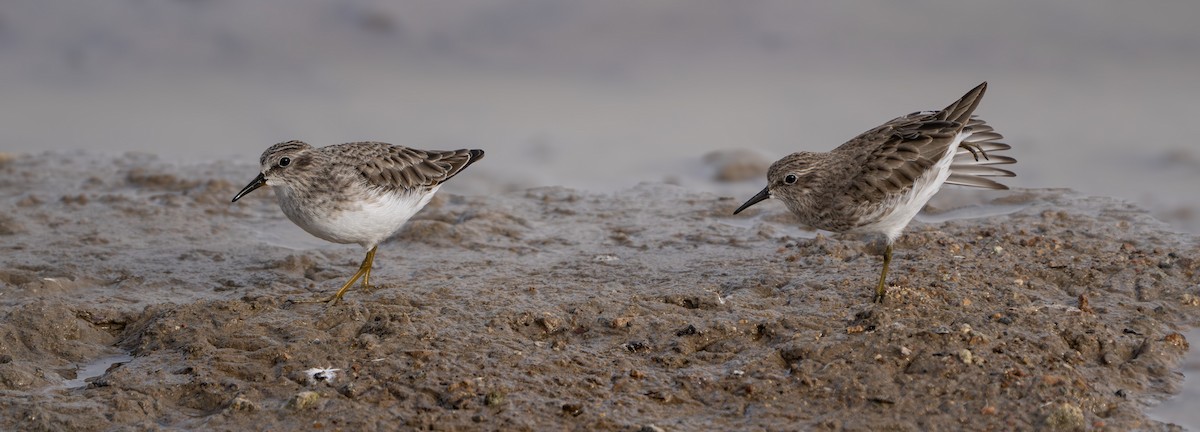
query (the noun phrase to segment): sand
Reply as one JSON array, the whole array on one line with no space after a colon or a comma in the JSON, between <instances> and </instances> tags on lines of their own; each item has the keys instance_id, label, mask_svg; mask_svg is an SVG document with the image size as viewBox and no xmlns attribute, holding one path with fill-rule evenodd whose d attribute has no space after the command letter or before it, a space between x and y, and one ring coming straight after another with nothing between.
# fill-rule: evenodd
<instances>
[{"instance_id":1,"label":"sand","mask_svg":"<svg viewBox=\"0 0 1200 432\"><path fill-rule=\"evenodd\" d=\"M607 194L551 187L487 196L440 195L400 235L380 247L370 292L354 288L338 306L298 302L328 296L354 271L363 254L357 247L322 243L289 224L266 189L231 205L229 199L256 173L252 164L169 165L145 155L110 156L47 154L0 161L0 336L0 430L204 429L209 430L722 430L1130 430L1172 430L1144 415L1147 404L1179 391L1179 363L1190 343L1180 333L1200 322L1200 246L1125 202L1059 190L1022 190L987 196L987 204L922 216L898 242L885 306L869 303L881 261L869 241L803 232L778 203L763 203L736 217L729 215L745 197L717 196L667 184L647 184Z\"/></svg>"}]
</instances>

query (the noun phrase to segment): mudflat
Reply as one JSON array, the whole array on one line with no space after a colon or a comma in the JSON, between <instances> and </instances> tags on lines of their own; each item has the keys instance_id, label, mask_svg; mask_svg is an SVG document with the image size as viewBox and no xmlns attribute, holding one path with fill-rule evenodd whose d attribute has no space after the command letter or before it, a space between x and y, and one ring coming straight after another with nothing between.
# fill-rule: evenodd
<instances>
[{"instance_id":1,"label":"mudflat","mask_svg":"<svg viewBox=\"0 0 1200 432\"><path fill-rule=\"evenodd\" d=\"M173 167L147 156L46 155L5 157L0 167L0 430L204 429L209 430L545 430L1011 430L1172 429L1145 416L1146 403L1175 393L1182 377L1176 369L1189 344L1180 332L1200 322L1200 247L1194 237L1176 233L1129 203L1062 190L1020 190L993 198L979 217L912 224L897 244L886 304L870 303L881 262L873 245L852 237L813 236L799 229L783 207L766 203L731 217L744 197L719 196L665 184L646 184L608 195L551 186L483 197L442 194L378 251L370 292L354 287L337 306L296 302L326 297L356 270L363 251L313 239L286 221L269 192L231 204L229 200L256 167L215 163Z\"/></svg>"}]
</instances>

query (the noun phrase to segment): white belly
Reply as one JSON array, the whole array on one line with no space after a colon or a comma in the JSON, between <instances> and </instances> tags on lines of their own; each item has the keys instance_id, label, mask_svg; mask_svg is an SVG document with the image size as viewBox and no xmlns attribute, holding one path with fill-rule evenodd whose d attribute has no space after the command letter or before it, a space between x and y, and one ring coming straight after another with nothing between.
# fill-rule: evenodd
<instances>
[{"instance_id":1,"label":"white belly","mask_svg":"<svg viewBox=\"0 0 1200 432\"><path fill-rule=\"evenodd\" d=\"M355 243L370 249L398 232L409 219L428 203L440 185L423 194L374 194L359 204L348 209L330 213L321 214L299 205L296 201L283 198L286 192L278 190L281 208L290 220L309 233L324 240L337 243Z\"/></svg>"}]
</instances>

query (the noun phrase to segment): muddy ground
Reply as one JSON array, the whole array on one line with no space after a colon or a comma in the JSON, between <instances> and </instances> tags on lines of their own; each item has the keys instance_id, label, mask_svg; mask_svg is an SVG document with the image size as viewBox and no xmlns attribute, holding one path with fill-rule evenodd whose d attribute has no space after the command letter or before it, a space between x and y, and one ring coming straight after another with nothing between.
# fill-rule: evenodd
<instances>
[{"instance_id":1,"label":"muddy ground","mask_svg":"<svg viewBox=\"0 0 1200 432\"><path fill-rule=\"evenodd\" d=\"M370 293L354 288L338 306L294 302L328 296L358 267L361 249L316 241L286 221L266 188L232 205L229 198L256 173L252 164L170 166L148 156L42 155L9 157L0 169L0 430L204 429L209 430L628 430L1159 430L1174 428L1146 418L1145 407L1179 389L1178 364L1189 342L1179 333L1200 322L1200 248L1194 238L1174 233L1130 204L1058 190L1028 190L986 195L989 205L948 211L913 224L897 245L886 305L869 303L881 261L862 239L819 236L797 229L780 203L763 203L734 218L730 214L746 197L721 197L666 184L647 184L610 195L550 187L492 196L441 195L401 235L380 247Z\"/></svg>"}]
</instances>

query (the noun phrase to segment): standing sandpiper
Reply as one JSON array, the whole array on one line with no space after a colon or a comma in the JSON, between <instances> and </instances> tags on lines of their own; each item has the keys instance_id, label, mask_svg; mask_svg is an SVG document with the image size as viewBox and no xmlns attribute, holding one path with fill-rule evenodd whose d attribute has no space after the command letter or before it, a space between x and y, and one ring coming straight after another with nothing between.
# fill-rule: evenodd
<instances>
[{"instance_id":1,"label":"standing sandpiper","mask_svg":"<svg viewBox=\"0 0 1200 432\"><path fill-rule=\"evenodd\" d=\"M263 185L271 185L276 193L281 208L291 221L312 235L331 242L347 244L356 243L366 248L366 255L357 272L328 301L330 305L336 304L350 287L361 277L363 289L368 289L370 272L378 244L395 234L417 212L426 205L443 183L483 156L483 150L427 151L379 142L358 142L317 148L300 141L289 141L270 146L260 157L261 173L233 198L234 202Z\"/></svg>"},{"instance_id":2,"label":"standing sandpiper","mask_svg":"<svg viewBox=\"0 0 1200 432\"><path fill-rule=\"evenodd\" d=\"M768 198L780 199L802 223L814 228L841 233L866 234L882 234L886 242L881 273L873 301L881 304L885 295L885 283L894 243L906 225L945 183L1000 190L1009 188L986 177L1013 177L1014 173L991 165L1016 163L1015 159L988 153L1011 149L1009 145L995 141L1004 138L982 120L972 116L986 89L986 81L966 93L962 98L940 111L922 111L899 117L861 134L827 153L800 152L791 154L772 164L767 173L768 186L736 210L734 214Z\"/></svg>"}]
</instances>

